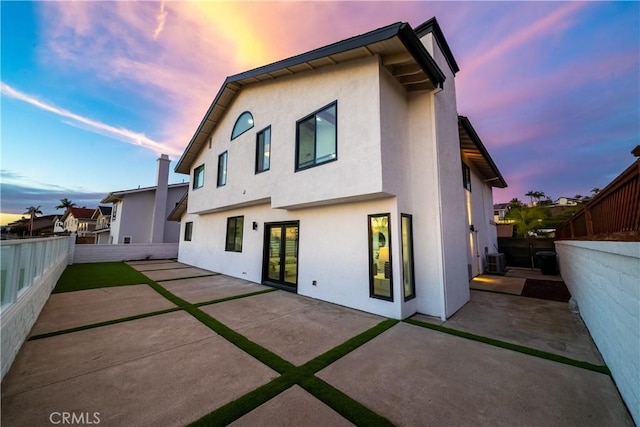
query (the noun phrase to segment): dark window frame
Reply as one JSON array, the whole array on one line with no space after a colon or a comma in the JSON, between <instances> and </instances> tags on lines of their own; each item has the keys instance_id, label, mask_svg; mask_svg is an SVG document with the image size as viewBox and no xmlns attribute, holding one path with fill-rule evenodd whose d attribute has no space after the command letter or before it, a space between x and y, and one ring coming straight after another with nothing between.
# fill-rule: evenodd
<instances>
[{"instance_id":1,"label":"dark window frame","mask_svg":"<svg viewBox=\"0 0 640 427\"><path fill-rule=\"evenodd\" d=\"M308 169L338 160L338 109L337 105L338 101L335 100L330 103L297 121L296 122L295 156L295 172L302 171ZM300 143L299 139L300 135L299 127L301 123L305 121L332 107L335 107L335 155L333 158L320 162L316 162L315 155L313 164L301 167L299 164L299 159ZM314 153L316 152L317 146L317 127L314 126Z\"/></svg>"},{"instance_id":2,"label":"dark window frame","mask_svg":"<svg viewBox=\"0 0 640 427\"><path fill-rule=\"evenodd\" d=\"M403 287L402 285L404 300L405 302L410 300L416 298L415 273L414 241L413 232L413 216L410 214L401 213L401 222L400 226L401 240L401 256L403 272ZM408 219L410 226L410 232L408 236L409 240L410 263L411 285L412 294L407 297L405 293L404 278L406 273L404 267L404 242L402 240L404 235L403 222L404 217Z\"/></svg>"},{"instance_id":3,"label":"dark window frame","mask_svg":"<svg viewBox=\"0 0 640 427\"><path fill-rule=\"evenodd\" d=\"M186 241L192 241L193 222L191 221L192 222L187 222L185 223L184 236L183 240Z\"/></svg>"},{"instance_id":4,"label":"dark window frame","mask_svg":"<svg viewBox=\"0 0 640 427\"><path fill-rule=\"evenodd\" d=\"M217 187L221 187L226 185L227 183L228 159L228 151L225 151L219 155L218 158L217 184ZM221 162L224 157L224 174L221 168Z\"/></svg>"},{"instance_id":5,"label":"dark window frame","mask_svg":"<svg viewBox=\"0 0 640 427\"><path fill-rule=\"evenodd\" d=\"M470 168L466 163L462 162L463 185L463 187L467 190L471 192L472 191L471 182L471 172Z\"/></svg>"},{"instance_id":6,"label":"dark window frame","mask_svg":"<svg viewBox=\"0 0 640 427\"><path fill-rule=\"evenodd\" d=\"M263 173L270 170L271 158L270 160L271 150L271 135L272 131L271 129L271 125L270 125L256 133L256 146L255 169L255 174ZM263 138L262 151L261 153L260 146L260 135L264 135L267 130L269 131L269 151L268 149L269 156L267 156L269 159L269 167L264 168L264 160L265 154L264 145L264 140ZM260 160L261 156L263 160L263 168L259 169Z\"/></svg>"},{"instance_id":7,"label":"dark window frame","mask_svg":"<svg viewBox=\"0 0 640 427\"><path fill-rule=\"evenodd\" d=\"M369 267L369 284L370 298L380 299L391 302L394 302L394 288L392 261L393 261L391 231L391 212L387 213L369 214L367 217L368 241L368 252L367 256ZM390 295L389 297L382 295L375 294L373 267L372 257L373 249L372 243L373 241L373 237L371 223L372 218L376 218L377 217L387 217L388 236L387 239L389 250L389 261L388 261L390 268Z\"/></svg>"},{"instance_id":8,"label":"dark window frame","mask_svg":"<svg viewBox=\"0 0 640 427\"><path fill-rule=\"evenodd\" d=\"M244 134L255 126L255 122L252 113L249 111L243 111L238 117L232 129L231 137L230 140L233 140ZM240 132L236 134L236 130L239 124L241 119L247 114L250 116L250 120L251 120L250 126Z\"/></svg>"},{"instance_id":9,"label":"dark window frame","mask_svg":"<svg viewBox=\"0 0 640 427\"><path fill-rule=\"evenodd\" d=\"M227 217L227 221L225 237L225 251L230 252L236 252L241 253L242 251L244 232L244 216ZM239 249L236 244L238 236L238 231L240 231L240 244ZM233 240L229 239L231 225L233 228ZM238 219L242 219L242 225L238 228Z\"/></svg>"},{"instance_id":10,"label":"dark window frame","mask_svg":"<svg viewBox=\"0 0 640 427\"><path fill-rule=\"evenodd\" d=\"M196 190L197 189L202 188L204 185L204 181L205 165L204 163L193 169L194 170L193 175L193 180L192 189ZM202 178L200 182L198 186L199 179L198 181L197 177L201 172Z\"/></svg>"}]
</instances>

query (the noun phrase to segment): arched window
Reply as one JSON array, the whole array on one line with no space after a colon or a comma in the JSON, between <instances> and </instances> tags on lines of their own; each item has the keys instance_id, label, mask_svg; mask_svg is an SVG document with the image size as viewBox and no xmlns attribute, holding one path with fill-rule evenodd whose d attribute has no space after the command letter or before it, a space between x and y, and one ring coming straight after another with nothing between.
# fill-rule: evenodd
<instances>
[{"instance_id":1,"label":"arched window","mask_svg":"<svg viewBox=\"0 0 640 427\"><path fill-rule=\"evenodd\" d=\"M251 113L245 110L238 118L235 124L232 132L231 139L232 140L244 133L250 129L254 127L254 122L253 117Z\"/></svg>"}]
</instances>

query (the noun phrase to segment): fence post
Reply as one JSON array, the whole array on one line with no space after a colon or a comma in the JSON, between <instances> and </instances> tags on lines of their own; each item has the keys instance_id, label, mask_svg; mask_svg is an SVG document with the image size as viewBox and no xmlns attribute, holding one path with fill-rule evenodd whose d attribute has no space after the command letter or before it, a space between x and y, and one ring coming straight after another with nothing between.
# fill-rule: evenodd
<instances>
[{"instance_id":1,"label":"fence post","mask_svg":"<svg viewBox=\"0 0 640 427\"><path fill-rule=\"evenodd\" d=\"M69 236L69 245L68 249L69 255L67 265L72 265L74 262L75 249L76 241L76 233L71 233Z\"/></svg>"},{"instance_id":2,"label":"fence post","mask_svg":"<svg viewBox=\"0 0 640 427\"><path fill-rule=\"evenodd\" d=\"M585 217L587 233L587 236L592 236L593 234L593 225L592 218L590 210L586 205L585 207Z\"/></svg>"}]
</instances>

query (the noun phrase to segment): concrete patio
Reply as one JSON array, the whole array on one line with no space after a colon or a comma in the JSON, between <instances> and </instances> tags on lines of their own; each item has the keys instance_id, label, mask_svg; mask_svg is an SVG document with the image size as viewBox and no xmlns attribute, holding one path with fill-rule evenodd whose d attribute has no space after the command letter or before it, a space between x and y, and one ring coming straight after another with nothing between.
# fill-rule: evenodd
<instances>
[{"instance_id":1,"label":"concrete patio","mask_svg":"<svg viewBox=\"0 0 640 427\"><path fill-rule=\"evenodd\" d=\"M446 322L418 314L411 319L422 324L399 323L372 334L384 318L180 264L154 261L129 263L157 283L86 290L52 295L2 385L2 425L50 425L52 413L99 414L100 425L147 425L180 426L195 422L209 413L230 407L236 400L259 401L260 390L277 389L272 397L229 420L235 426L274 425L316 426L362 424L358 417L310 384L314 381L343 399L397 425L533 425L630 426L634 425L610 376L597 370L603 362L579 316L568 311L567 304L472 290L471 302ZM568 358L565 363L450 334L447 330L461 331ZM258 348L266 349L278 363L267 365L263 353L250 354L211 328L219 323ZM348 349L342 343L371 332L372 336ZM332 350L338 356L325 366L318 364ZM159 289L185 301L173 304ZM119 322L92 327L109 319ZM280 390L275 385L292 380ZM420 325L443 327L437 331ZM319 371L309 371L316 362Z\"/></svg>"}]
</instances>

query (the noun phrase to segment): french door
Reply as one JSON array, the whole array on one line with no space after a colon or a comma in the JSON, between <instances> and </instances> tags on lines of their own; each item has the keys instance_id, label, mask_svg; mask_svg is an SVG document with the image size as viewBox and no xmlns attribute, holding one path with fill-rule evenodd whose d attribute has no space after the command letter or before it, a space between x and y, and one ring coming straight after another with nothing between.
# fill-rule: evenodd
<instances>
[{"instance_id":1,"label":"french door","mask_svg":"<svg viewBox=\"0 0 640 427\"><path fill-rule=\"evenodd\" d=\"M265 236L263 266L263 281L267 284L288 290L297 291L298 255L298 244L299 222L295 222L271 223L265 224Z\"/></svg>"}]
</instances>

